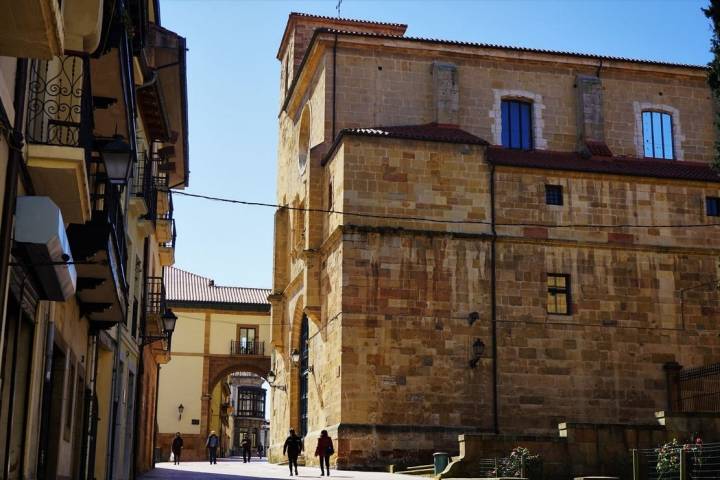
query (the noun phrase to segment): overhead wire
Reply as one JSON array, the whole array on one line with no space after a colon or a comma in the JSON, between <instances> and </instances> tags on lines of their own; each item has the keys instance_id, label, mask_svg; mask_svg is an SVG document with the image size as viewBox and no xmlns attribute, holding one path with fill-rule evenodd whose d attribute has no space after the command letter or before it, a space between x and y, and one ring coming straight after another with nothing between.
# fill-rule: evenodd
<instances>
[{"instance_id":1,"label":"overhead wire","mask_svg":"<svg viewBox=\"0 0 720 480\"><path fill-rule=\"evenodd\" d=\"M469 219L465 220L441 219L417 216L373 214L372 213L350 212L332 209L302 207L219 197L201 194L197 194L176 190L168 190L174 194L224 203L275 208L312 213L321 213L336 214L348 216L389 220L398 220L448 224L485 225L491 225L490 221ZM555 224L535 222L496 222L495 226L506 227L528 227L551 228L596 228L600 229L611 228L696 228L719 227L720 223L647 224L632 224L628 223L610 224L559 223Z\"/></svg>"}]
</instances>

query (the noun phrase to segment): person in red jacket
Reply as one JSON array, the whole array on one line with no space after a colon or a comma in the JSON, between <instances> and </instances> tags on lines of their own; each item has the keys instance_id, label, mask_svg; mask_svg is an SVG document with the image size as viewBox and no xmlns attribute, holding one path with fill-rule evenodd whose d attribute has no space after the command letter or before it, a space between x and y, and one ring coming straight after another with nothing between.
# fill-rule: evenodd
<instances>
[{"instance_id":1,"label":"person in red jacket","mask_svg":"<svg viewBox=\"0 0 720 480\"><path fill-rule=\"evenodd\" d=\"M330 456L334 453L333 443L326 430L322 430L316 447L315 456L319 457L321 470L321 476L325 475L330 476L329 463Z\"/></svg>"}]
</instances>

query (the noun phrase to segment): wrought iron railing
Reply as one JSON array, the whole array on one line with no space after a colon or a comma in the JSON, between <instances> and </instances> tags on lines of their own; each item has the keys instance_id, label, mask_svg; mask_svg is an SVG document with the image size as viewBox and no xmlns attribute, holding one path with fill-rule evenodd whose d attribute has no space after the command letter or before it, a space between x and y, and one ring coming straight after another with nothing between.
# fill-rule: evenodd
<instances>
[{"instance_id":1,"label":"wrought iron railing","mask_svg":"<svg viewBox=\"0 0 720 480\"><path fill-rule=\"evenodd\" d=\"M230 342L230 355L264 355L264 342L260 341L234 340Z\"/></svg>"},{"instance_id":2,"label":"wrought iron railing","mask_svg":"<svg viewBox=\"0 0 720 480\"><path fill-rule=\"evenodd\" d=\"M176 229L176 224L174 219L170 219L171 231L171 236L169 241L163 242L160 243L160 247L165 248L170 248L175 249L176 243L177 232Z\"/></svg>"},{"instance_id":3,"label":"wrought iron railing","mask_svg":"<svg viewBox=\"0 0 720 480\"><path fill-rule=\"evenodd\" d=\"M92 97L90 83L90 63L88 54L69 53L49 60L32 60L30 68L29 95L27 109L27 141L31 143L90 148L92 141L93 118L92 113Z\"/></svg>"}]
</instances>

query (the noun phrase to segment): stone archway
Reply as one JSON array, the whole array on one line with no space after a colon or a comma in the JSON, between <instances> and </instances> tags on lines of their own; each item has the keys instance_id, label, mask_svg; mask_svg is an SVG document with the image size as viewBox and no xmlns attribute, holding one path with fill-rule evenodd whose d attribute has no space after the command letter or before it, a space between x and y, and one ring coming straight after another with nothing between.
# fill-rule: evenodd
<instances>
[{"instance_id":1,"label":"stone archway","mask_svg":"<svg viewBox=\"0 0 720 480\"><path fill-rule=\"evenodd\" d=\"M222 379L235 372L250 372L266 379L271 367L271 360L269 356L259 356L215 355L205 356L201 408L200 442L198 446L197 457L205 459L205 439L209 434L209 426L211 422L211 411L210 407L212 392L216 386Z\"/></svg>"}]
</instances>

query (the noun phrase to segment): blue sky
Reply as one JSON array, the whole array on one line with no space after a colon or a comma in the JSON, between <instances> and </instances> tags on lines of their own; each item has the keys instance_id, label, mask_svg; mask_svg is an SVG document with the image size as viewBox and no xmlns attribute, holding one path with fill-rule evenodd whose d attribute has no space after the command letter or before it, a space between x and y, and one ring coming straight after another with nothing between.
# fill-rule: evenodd
<instances>
[{"instance_id":1,"label":"blue sky","mask_svg":"<svg viewBox=\"0 0 720 480\"><path fill-rule=\"evenodd\" d=\"M313 1L267 0L161 0L162 25L187 37L191 188L187 192L264 202L275 202L279 65L275 57L289 11L335 16L337 0ZM342 0L341 15L347 17L409 24L407 35L531 47L699 64L708 63L711 29L700 9L706 1L618 1L543 1ZM176 195L174 199L178 229L176 266L215 279L218 284L270 288L272 275L273 208L220 204Z\"/></svg>"}]
</instances>

